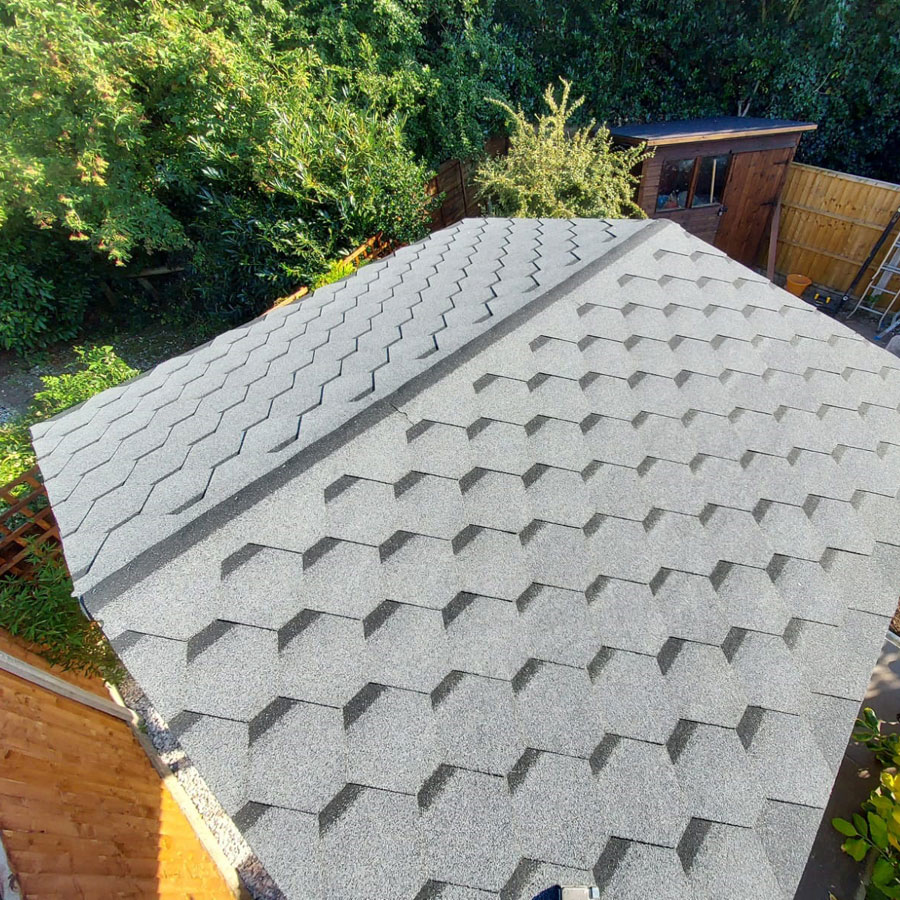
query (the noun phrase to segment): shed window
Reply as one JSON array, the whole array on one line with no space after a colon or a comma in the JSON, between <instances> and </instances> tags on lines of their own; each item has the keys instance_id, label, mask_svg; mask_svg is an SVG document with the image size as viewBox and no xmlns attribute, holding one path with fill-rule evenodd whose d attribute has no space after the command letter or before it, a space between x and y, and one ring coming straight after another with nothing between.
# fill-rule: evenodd
<instances>
[{"instance_id":1,"label":"shed window","mask_svg":"<svg viewBox=\"0 0 900 900\"><path fill-rule=\"evenodd\" d=\"M720 204L722 199L729 157L724 154L719 156L703 157L699 159L698 174L694 192L692 206L697 207Z\"/></svg>"},{"instance_id":2,"label":"shed window","mask_svg":"<svg viewBox=\"0 0 900 900\"><path fill-rule=\"evenodd\" d=\"M657 210L663 211L705 207L721 203L726 180L729 158L727 154L722 155L699 157L685 159L665 160L662 165L657 202Z\"/></svg>"},{"instance_id":3,"label":"shed window","mask_svg":"<svg viewBox=\"0 0 900 900\"><path fill-rule=\"evenodd\" d=\"M689 196L695 158L678 160L667 160L663 163L657 204L657 209L683 209L689 206Z\"/></svg>"}]
</instances>

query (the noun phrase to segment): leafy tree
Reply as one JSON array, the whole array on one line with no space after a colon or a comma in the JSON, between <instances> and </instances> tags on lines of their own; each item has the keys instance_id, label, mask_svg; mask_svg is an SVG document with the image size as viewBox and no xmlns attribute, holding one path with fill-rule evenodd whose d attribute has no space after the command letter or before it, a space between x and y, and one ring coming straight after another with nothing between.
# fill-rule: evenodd
<instances>
[{"instance_id":1,"label":"leafy tree","mask_svg":"<svg viewBox=\"0 0 900 900\"><path fill-rule=\"evenodd\" d=\"M425 234L430 202L423 189L428 172L406 145L402 115L343 90L340 71L326 65L312 48L293 39L296 22L282 4L269 0L253 5L225 0L189 4L166 0L137 0L131 5L105 0L10 0L0 23L0 173L0 243L7 244L0 265L0 280L28 276L15 300L0 305L0 342L22 349L70 335L81 320L87 289L99 296L102 282L126 297L133 289L122 275L138 271L159 255L186 273L170 300L187 300L201 309L243 318L259 311L281 292L327 268L327 261L377 231L403 241ZM57 247L75 245L87 251L68 268L30 251L41 232Z\"/></svg>"},{"instance_id":2,"label":"leafy tree","mask_svg":"<svg viewBox=\"0 0 900 900\"><path fill-rule=\"evenodd\" d=\"M5 0L0 15L0 286L0 346L22 350L75 334L86 312L111 296L124 314L214 312L235 321L252 315L284 292L325 272L329 262L378 230L403 241L420 236L427 227L428 203L421 189L429 165L481 154L485 139L506 127L507 113L498 101L531 117L539 112L544 85L565 77L587 98L571 112L573 126L739 113L816 120L820 127L800 143L800 160L900 182L900 0L487 0L65 0ZM131 277L149 264L179 271L146 294Z\"/></svg>"},{"instance_id":3,"label":"leafy tree","mask_svg":"<svg viewBox=\"0 0 900 900\"><path fill-rule=\"evenodd\" d=\"M555 97L552 85L547 87L543 97L550 113L537 116L535 123L530 123L522 111L500 104L510 117L512 126L508 155L486 160L479 168L476 179L484 198L491 204L493 211L509 216L566 218L579 216L608 218L645 217L632 198L638 179L631 171L648 155L639 148L614 151L608 130L591 121L584 127L571 132L568 126L569 120L585 101L583 97L569 104L570 83L564 80L559 99Z\"/></svg>"}]
</instances>

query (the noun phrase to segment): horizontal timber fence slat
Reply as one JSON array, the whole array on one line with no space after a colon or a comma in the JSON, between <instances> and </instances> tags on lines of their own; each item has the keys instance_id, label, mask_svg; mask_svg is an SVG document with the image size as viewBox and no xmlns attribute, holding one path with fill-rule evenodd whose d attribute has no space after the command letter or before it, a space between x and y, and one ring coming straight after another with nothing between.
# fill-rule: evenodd
<instances>
[{"instance_id":1,"label":"horizontal timber fence slat","mask_svg":"<svg viewBox=\"0 0 900 900\"><path fill-rule=\"evenodd\" d=\"M776 269L783 274L795 273L805 275L818 284L842 293L846 290L894 212L900 205L900 185L870 179L799 163L791 163L782 199L782 212L777 244ZM860 281L857 293L863 289L890 245L889 240Z\"/></svg>"},{"instance_id":2,"label":"horizontal timber fence slat","mask_svg":"<svg viewBox=\"0 0 900 900\"><path fill-rule=\"evenodd\" d=\"M444 195L440 207L434 211L432 219L432 232L452 225L464 218L481 216L483 212L478 199L478 193L475 184L475 174L478 164L477 160L450 159L443 163L438 169L434 177L426 183L426 193L430 196ZM509 151L509 136L498 134L488 139L484 146L484 152L489 157L504 155Z\"/></svg>"}]
</instances>

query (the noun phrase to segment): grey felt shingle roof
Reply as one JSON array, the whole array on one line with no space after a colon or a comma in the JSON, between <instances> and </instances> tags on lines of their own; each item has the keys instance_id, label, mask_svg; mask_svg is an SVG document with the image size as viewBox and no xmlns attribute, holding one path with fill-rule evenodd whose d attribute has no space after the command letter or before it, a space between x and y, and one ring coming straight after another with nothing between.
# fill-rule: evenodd
<instances>
[{"instance_id":1,"label":"grey felt shingle roof","mask_svg":"<svg viewBox=\"0 0 900 900\"><path fill-rule=\"evenodd\" d=\"M139 379L90 399L78 409L34 428L35 445L66 545L66 551L78 589L87 590L137 554L149 549L263 474L281 464L464 345L521 306L523 298L545 292L644 226L639 222L470 220L360 270L351 280L324 287L309 298L226 333L193 352L164 362Z\"/></svg>"},{"instance_id":2,"label":"grey felt shingle roof","mask_svg":"<svg viewBox=\"0 0 900 900\"><path fill-rule=\"evenodd\" d=\"M287 897L527 899L555 881L597 884L615 898L792 898L896 598L900 561L900 362L669 223L468 220L290 308L236 331L52 422L37 435L37 449L84 601ZM184 490L155 490L165 460L174 460Z\"/></svg>"}]
</instances>

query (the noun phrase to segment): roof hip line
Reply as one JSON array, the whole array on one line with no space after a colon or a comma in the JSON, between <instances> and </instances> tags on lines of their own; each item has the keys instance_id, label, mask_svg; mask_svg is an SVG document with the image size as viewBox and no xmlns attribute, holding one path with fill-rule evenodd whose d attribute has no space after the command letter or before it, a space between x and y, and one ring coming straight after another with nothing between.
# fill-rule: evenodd
<instances>
[{"instance_id":1,"label":"roof hip line","mask_svg":"<svg viewBox=\"0 0 900 900\"><path fill-rule=\"evenodd\" d=\"M640 230L623 239L606 253L585 265L563 281L531 300L487 330L438 361L430 368L416 375L390 394L376 401L336 428L302 449L296 454L204 512L178 530L141 552L129 563L104 578L85 592L82 598L96 615L106 604L194 546L226 522L243 513L270 494L354 438L396 411L396 407L409 401L463 363L511 332L552 304L665 229L676 226L664 220L648 220Z\"/></svg>"}]
</instances>

